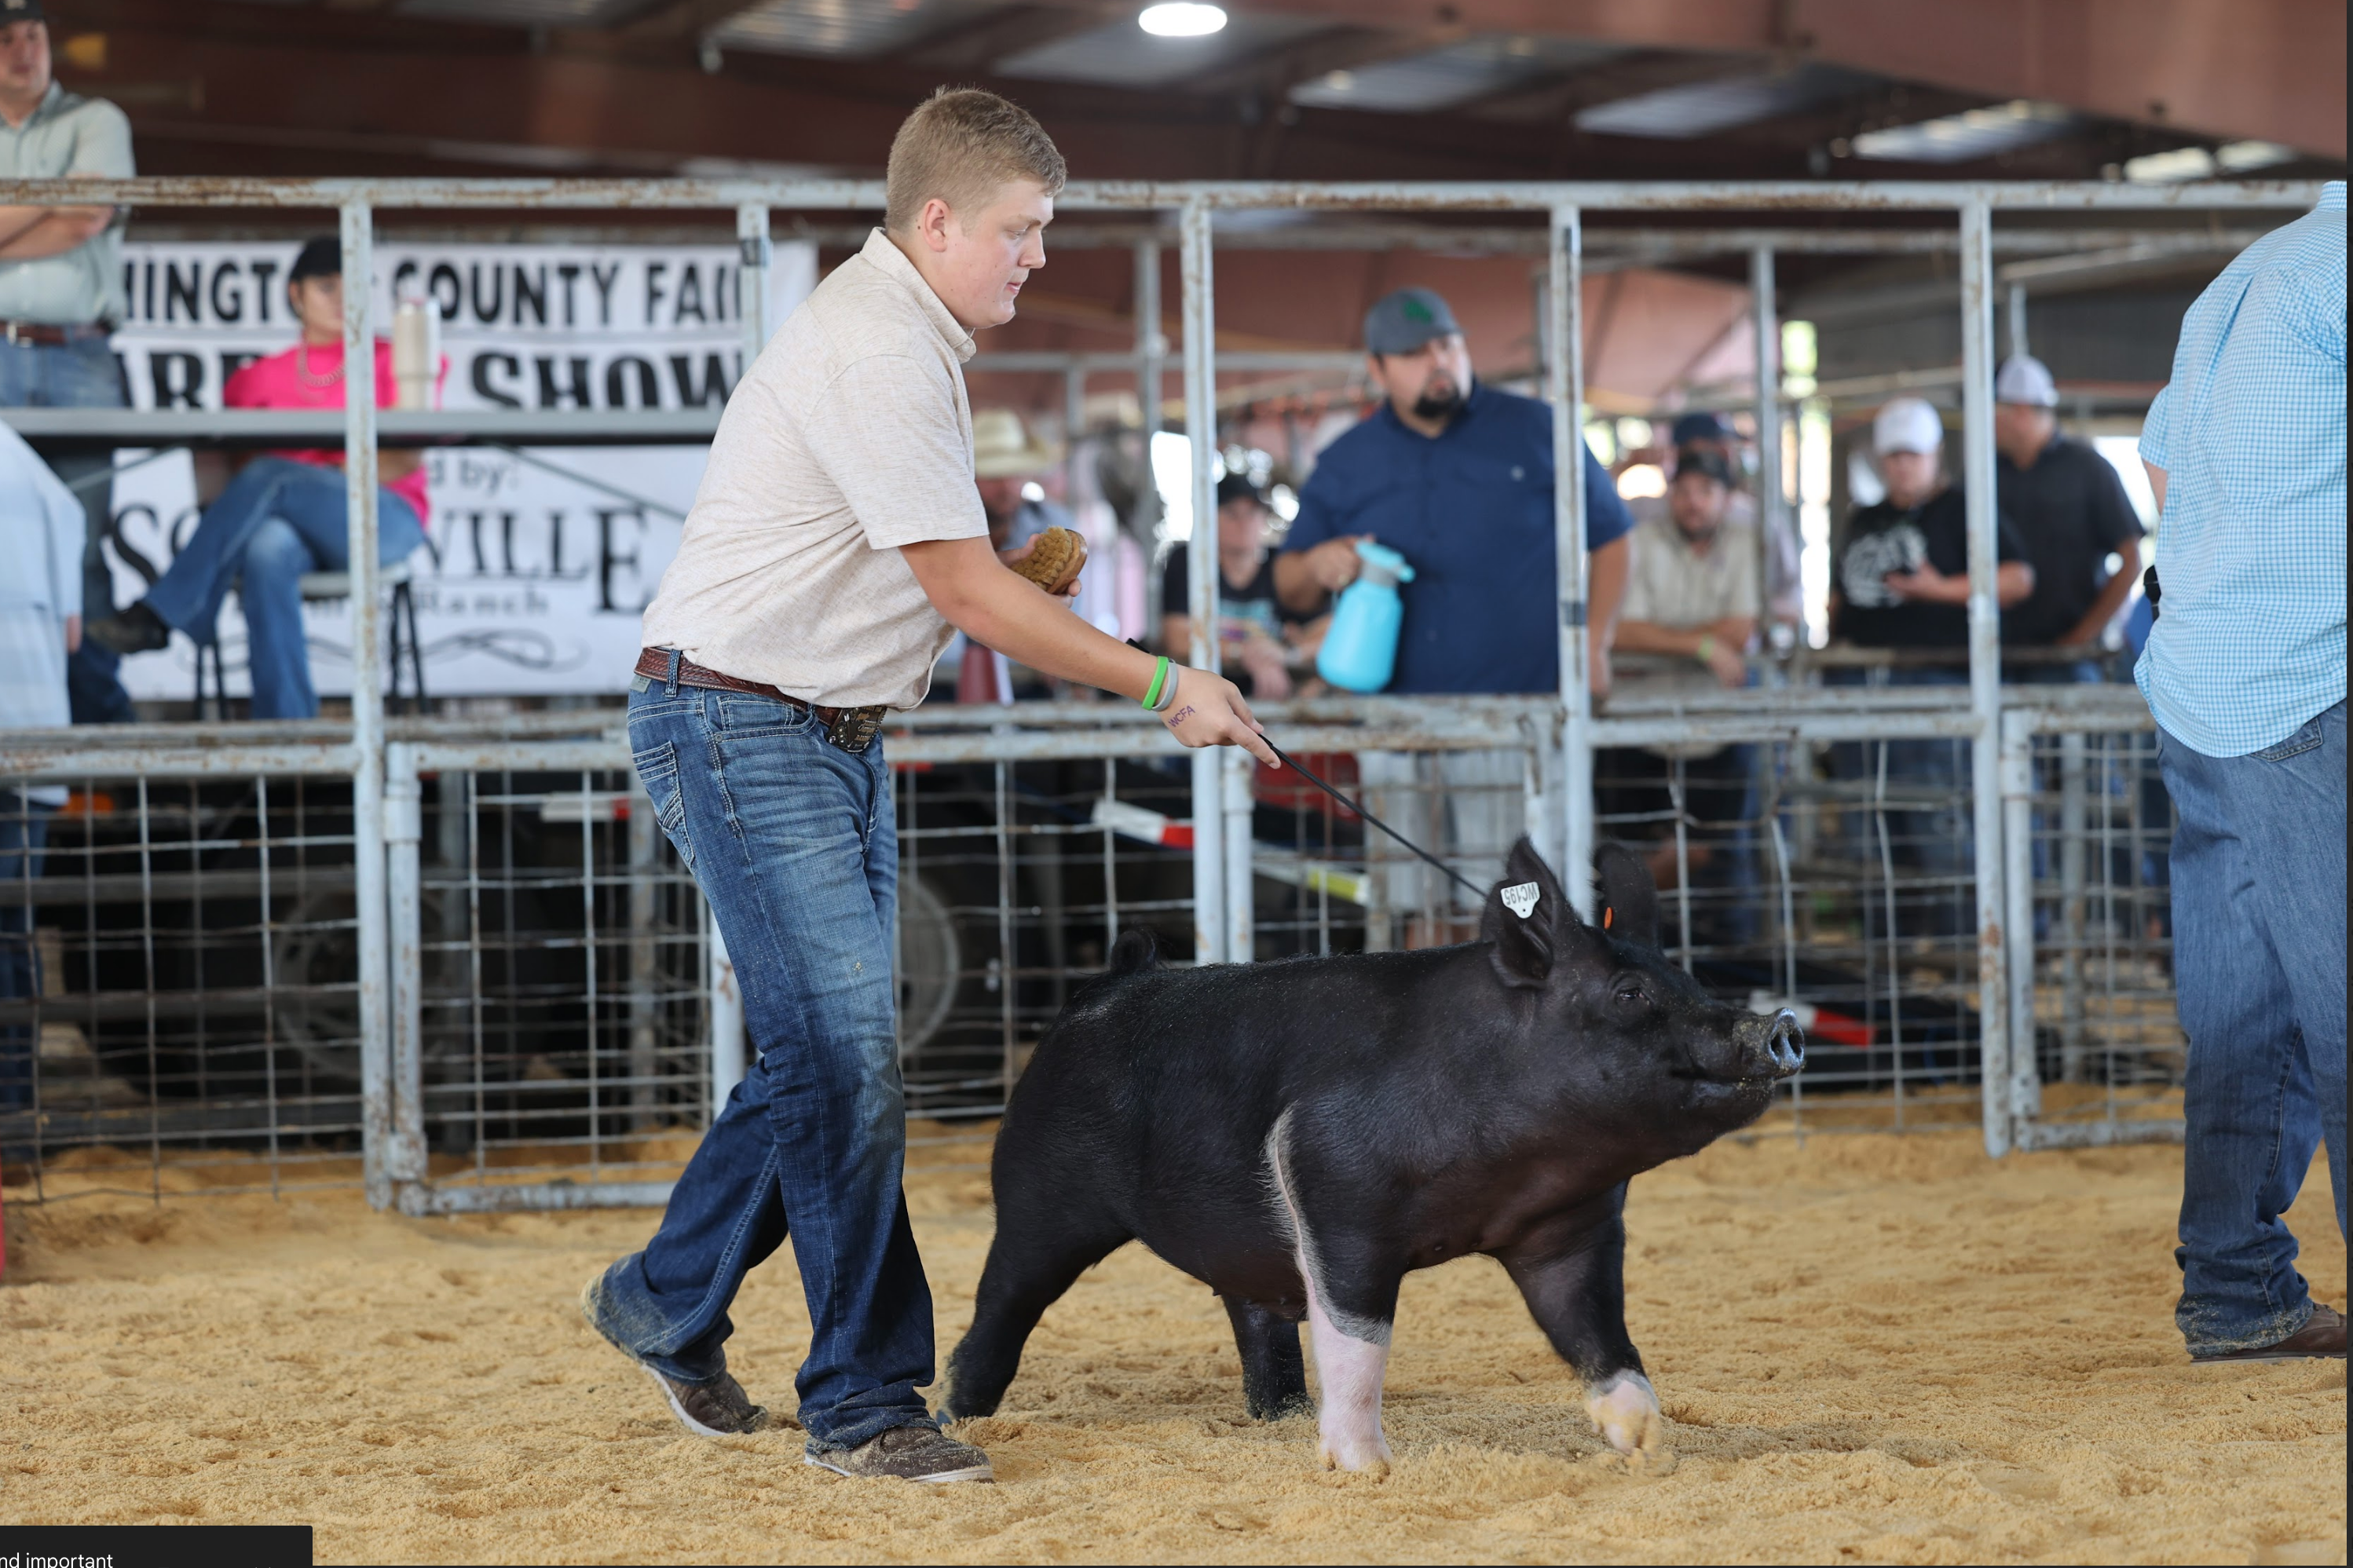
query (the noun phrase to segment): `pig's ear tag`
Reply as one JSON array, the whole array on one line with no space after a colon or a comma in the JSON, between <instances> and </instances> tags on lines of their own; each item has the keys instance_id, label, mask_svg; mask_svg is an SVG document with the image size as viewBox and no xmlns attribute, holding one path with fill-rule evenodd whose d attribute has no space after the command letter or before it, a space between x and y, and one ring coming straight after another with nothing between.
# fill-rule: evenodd
<instances>
[{"instance_id":1,"label":"pig's ear tag","mask_svg":"<svg viewBox=\"0 0 2353 1568\"><path fill-rule=\"evenodd\" d=\"M1540 885L1534 881L1503 888L1500 893L1503 902L1516 917L1525 920L1531 915L1538 900Z\"/></svg>"}]
</instances>

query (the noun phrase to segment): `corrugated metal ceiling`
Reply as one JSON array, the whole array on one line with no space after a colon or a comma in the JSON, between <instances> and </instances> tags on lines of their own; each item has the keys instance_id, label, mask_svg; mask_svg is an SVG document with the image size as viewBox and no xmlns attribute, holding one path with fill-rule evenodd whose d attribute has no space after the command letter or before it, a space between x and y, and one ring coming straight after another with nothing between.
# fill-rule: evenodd
<instances>
[{"instance_id":1,"label":"corrugated metal ceiling","mask_svg":"<svg viewBox=\"0 0 2353 1568\"><path fill-rule=\"evenodd\" d=\"M1305 106L1399 113L1424 112L1450 108L1563 71L1578 69L1624 54L1623 48L1564 40L1489 34L1425 53L1334 72L1293 89L1291 100Z\"/></svg>"},{"instance_id":2,"label":"corrugated metal ceiling","mask_svg":"<svg viewBox=\"0 0 2353 1568\"><path fill-rule=\"evenodd\" d=\"M1783 72L1715 79L1663 89L1587 109L1575 116L1578 129L1594 133L1672 140L1694 139L1797 110L1836 97L1858 91L1877 79L1838 68L1809 64Z\"/></svg>"},{"instance_id":3,"label":"corrugated metal ceiling","mask_svg":"<svg viewBox=\"0 0 2353 1568\"><path fill-rule=\"evenodd\" d=\"M1000 0L760 0L711 31L709 39L722 47L749 51L861 58L884 54L903 47L928 33L1002 8Z\"/></svg>"},{"instance_id":4,"label":"corrugated metal ceiling","mask_svg":"<svg viewBox=\"0 0 2353 1568\"><path fill-rule=\"evenodd\" d=\"M400 0L395 9L402 16L427 16L491 25L595 28L626 18L627 14L642 9L642 0Z\"/></svg>"},{"instance_id":5,"label":"corrugated metal ceiling","mask_svg":"<svg viewBox=\"0 0 2353 1568\"><path fill-rule=\"evenodd\" d=\"M2019 99L2001 105L1973 110L1903 126L1884 128L1854 137L1852 144L1854 156L1866 159L1928 163L1955 163L1982 158L2046 141L2068 132L2080 118L2063 106Z\"/></svg>"}]
</instances>

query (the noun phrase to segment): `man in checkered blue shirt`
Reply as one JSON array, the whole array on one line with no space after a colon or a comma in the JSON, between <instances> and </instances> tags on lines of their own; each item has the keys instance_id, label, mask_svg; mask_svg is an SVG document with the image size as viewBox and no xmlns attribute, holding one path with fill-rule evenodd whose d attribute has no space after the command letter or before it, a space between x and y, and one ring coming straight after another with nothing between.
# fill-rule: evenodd
<instances>
[{"instance_id":1,"label":"man in checkered blue shirt","mask_svg":"<svg viewBox=\"0 0 2353 1568\"><path fill-rule=\"evenodd\" d=\"M2139 447L2162 510L2158 617L2136 675L2158 722L2160 766L2178 814L2171 872L2178 1006L2187 1039L2185 1191L2177 1255L2185 1280L2176 1316L2195 1361L2278 1360L2346 1353L2343 1316L2314 1300L2294 1265L2298 1245L2280 1217L2297 1195L2317 1144L2327 1142L2340 1236L2346 1214L2346 625L2347 619L2346 185L2329 182L2316 209L2252 245L2201 295L2185 317L2169 383L2150 408Z\"/></svg>"}]
</instances>

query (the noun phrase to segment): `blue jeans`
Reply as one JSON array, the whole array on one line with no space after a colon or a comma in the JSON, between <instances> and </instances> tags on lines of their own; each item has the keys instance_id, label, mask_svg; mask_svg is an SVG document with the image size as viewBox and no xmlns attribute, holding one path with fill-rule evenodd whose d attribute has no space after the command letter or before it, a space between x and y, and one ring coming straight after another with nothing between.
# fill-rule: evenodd
<instances>
[{"instance_id":1,"label":"blue jeans","mask_svg":"<svg viewBox=\"0 0 2353 1568\"><path fill-rule=\"evenodd\" d=\"M2176 1318L2193 1354L2267 1346L2301 1331L2313 1310L2306 1282L2294 1267L2299 1246L2281 1217L2298 1195L2317 1145L2327 1142L2340 1235L2346 1217L2346 709L2340 700L2278 744L2241 758L2209 758L2159 729L2160 765L2179 815L2171 858L2177 999L2189 1049L2185 1092L2187 1142L2178 1258L2185 1279Z\"/></svg>"},{"instance_id":2,"label":"blue jeans","mask_svg":"<svg viewBox=\"0 0 2353 1568\"><path fill-rule=\"evenodd\" d=\"M724 1372L729 1306L745 1275L791 1236L814 1332L796 1384L811 1450L852 1448L895 1426L933 1423L918 1388L934 1379L932 1302L902 1191L906 1125L895 1038L892 967L897 856L891 776L879 742L854 756L831 744L808 713L767 698L654 683L630 699L629 732L638 772L666 833L705 893L736 969L754 1058L683 1173L648 1247L612 1265L593 1292L599 1327L610 1339L668 1377L702 1383Z\"/></svg>"},{"instance_id":3,"label":"blue jeans","mask_svg":"<svg viewBox=\"0 0 2353 1568\"><path fill-rule=\"evenodd\" d=\"M318 714L302 620L300 579L305 573L348 571L349 508L343 469L266 456L248 464L204 513L195 531L145 597L146 604L167 625L203 645L215 640L220 605L233 585L238 589L248 626L254 719L305 719ZM379 490L379 563L404 562L424 541L423 524L408 502L388 489Z\"/></svg>"},{"instance_id":4,"label":"blue jeans","mask_svg":"<svg viewBox=\"0 0 2353 1568\"><path fill-rule=\"evenodd\" d=\"M0 1005L28 1004L40 994L40 976L27 884L41 876L48 820L54 809L15 790L0 790ZM0 1021L0 1112L25 1110L33 1104L33 1080L37 1067L35 1030L30 1022ZM0 1142L0 1151L12 1160L26 1156L29 1149Z\"/></svg>"},{"instance_id":5,"label":"blue jeans","mask_svg":"<svg viewBox=\"0 0 2353 1568\"><path fill-rule=\"evenodd\" d=\"M1883 773L1890 794L1914 796L1917 804L1877 810L1867 797L1846 813L1848 854L1875 868L1881 861L1880 820L1883 816L1889 859L1899 874L1908 868L1925 886L1911 888L1897 897L1897 934L1905 937L1945 937L1976 929L1975 891L1968 882L1974 866L1971 742L1962 739L1915 739L1833 743L1831 756L1833 777L1876 785ZM1877 671L1833 668L1825 676L1828 686L1966 686L1970 677L1964 668L1912 668ZM1887 936L1884 902L1874 893L1863 901L1867 937L1877 941Z\"/></svg>"},{"instance_id":6,"label":"blue jeans","mask_svg":"<svg viewBox=\"0 0 2353 1568\"><path fill-rule=\"evenodd\" d=\"M121 371L102 329L88 328L64 345L0 343L0 406L113 408L126 405ZM112 610L112 580L99 543L110 524L111 484L100 478L111 468L112 454L101 450L59 455L48 460L53 470L84 505L86 522L83 570L85 619L99 617ZM72 723L130 722L135 718L132 700L119 680L119 656L86 637L67 661Z\"/></svg>"}]
</instances>

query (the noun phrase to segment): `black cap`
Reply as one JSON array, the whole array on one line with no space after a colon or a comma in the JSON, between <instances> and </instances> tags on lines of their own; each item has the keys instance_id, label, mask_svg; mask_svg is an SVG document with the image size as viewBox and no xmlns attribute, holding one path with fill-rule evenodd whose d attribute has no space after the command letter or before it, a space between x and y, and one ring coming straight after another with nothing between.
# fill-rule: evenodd
<instances>
[{"instance_id":1,"label":"black cap","mask_svg":"<svg viewBox=\"0 0 2353 1568\"><path fill-rule=\"evenodd\" d=\"M42 0L0 0L0 26L20 22L47 21Z\"/></svg>"},{"instance_id":2,"label":"black cap","mask_svg":"<svg viewBox=\"0 0 2353 1568\"><path fill-rule=\"evenodd\" d=\"M1717 414L1711 411L1685 414L1675 420L1672 427L1671 441L1677 447L1702 441L1728 443L1737 438L1735 430Z\"/></svg>"},{"instance_id":3,"label":"black cap","mask_svg":"<svg viewBox=\"0 0 2353 1568\"><path fill-rule=\"evenodd\" d=\"M1219 482L1216 492L1216 503L1221 509L1232 500L1247 499L1266 509L1269 504L1264 492L1243 473L1227 473Z\"/></svg>"},{"instance_id":4,"label":"black cap","mask_svg":"<svg viewBox=\"0 0 2353 1568\"><path fill-rule=\"evenodd\" d=\"M333 237L321 237L306 242L298 255L287 275L287 280L290 285L313 277L340 276L343 270L340 240Z\"/></svg>"},{"instance_id":5,"label":"black cap","mask_svg":"<svg viewBox=\"0 0 2353 1568\"><path fill-rule=\"evenodd\" d=\"M1730 468L1722 455L1711 447L1694 447L1679 449L1676 454L1674 477L1678 480L1689 475L1698 475L1712 479L1729 489L1735 482Z\"/></svg>"}]
</instances>

